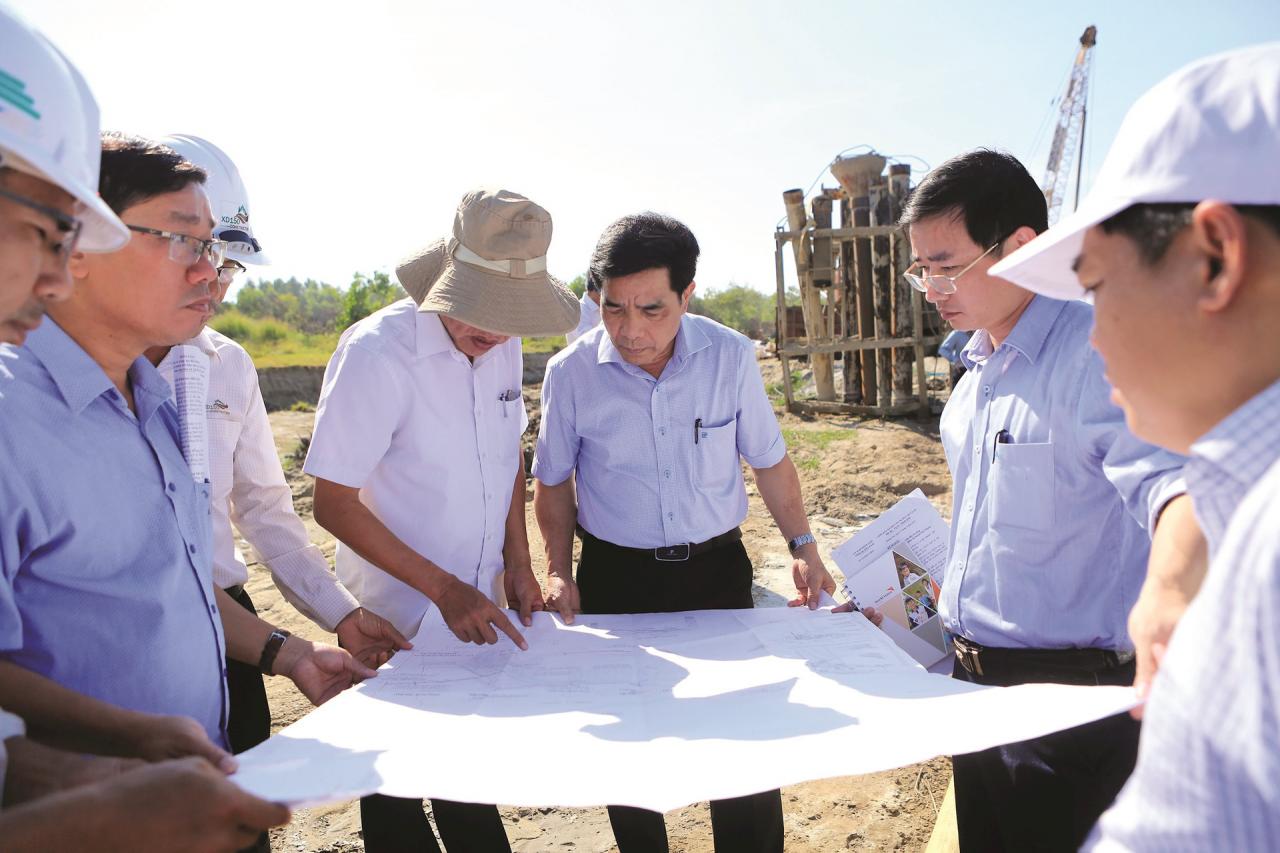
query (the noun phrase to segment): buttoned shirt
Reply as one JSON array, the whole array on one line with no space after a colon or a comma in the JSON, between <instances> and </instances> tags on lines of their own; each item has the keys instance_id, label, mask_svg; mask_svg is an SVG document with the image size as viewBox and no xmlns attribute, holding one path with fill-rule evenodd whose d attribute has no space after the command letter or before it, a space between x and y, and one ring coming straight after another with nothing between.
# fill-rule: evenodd
<instances>
[{"instance_id":1,"label":"buttoned shirt","mask_svg":"<svg viewBox=\"0 0 1280 853\"><path fill-rule=\"evenodd\" d=\"M1112 808L1104 815L1084 848L1103 851L1275 851L1280 834L1280 385L1278 381L1235 411L1194 444L1185 472L1195 511L1214 553L1203 587L1181 619L1152 686L1145 713L1136 769Z\"/></svg>"},{"instance_id":2,"label":"buttoned shirt","mask_svg":"<svg viewBox=\"0 0 1280 853\"><path fill-rule=\"evenodd\" d=\"M23 720L15 715L0 710L0 793L4 790L7 767L7 753L5 742L10 738L25 735L25 726Z\"/></svg>"},{"instance_id":3,"label":"buttoned shirt","mask_svg":"<svg viewBox=\"0 0 1280 853\"><path fill-rule=\"evenodd\" d=\"M223 743L225 701L224 644L211 575L208 485L195 483L179 449L177 420L168 384L143 357L128 370L136 414L97 363L50 318L20 348L0 347L0 455L5 473L0 479L0 658L90 697L137 711L192 716L215 743Z\"/></svg>"},{"instance_id":4,"label":"buttoned shirt","mask_svg":"<svg viewBox=\"0 0 1280 853\"><path fill-rule=\"evenodd\" d=\"M1085 303L1056 301L1036 296L1026 308L1006 340L994 349L986 331L977 331L961 355L968 370L947 402L941 421L941 438L954 483L950 554L939 606L947 629L974 642L995 647L1132 649L1126 620L1145 577L1151 531L1164 504L1185 491L1181 457L1140 441L1127 430L1122 411L1112 403L1101 360L1089 344L1093 308Z\"/></svg>"},{"instance_id":5,"label":"buttoned shirt","mask_svg":"<svg viewBox=\"0 0 1280 853\"><path fill-rule=\"evenodd\" d=\"M520 340L513 338L471 361L455 347L437 314L418 312L412 300L404 299L369 316L345 331L326 369L314 430L304 468L308 474L359 490L360 500L394 535L419 554L501 604L505 524L517 475L524 463L519 439L528 423L521 395L522 361ZM415 634L424 616L435 608L425 595L362 558L341 542L335 559L339 578L363 605L390 620L406 637Z\"/></svg>"},{"instance_id":6,"label":"buttoned shirt","mask_svg":"<svg viewBox=\"0 0 1280 853\"><path fill-rule=\"evenodd\" d=\"M212 492L211 506L213 530L213 578L222 589L244 584L250 574L236 541L232 526L248 541L288 602L329 632L359 604L337 578L320 549L313 544L293 507L293 495L282 470L253 362L241 345L208 327L186 344L196 348L209 360L207 394L199 410L204 430L192 430L183 422L183 433L203 436ZM173 384L175 348L158 366L161 375Z\"/></svg>"},{"instance_id":7,"label":"buttoned shirt","mask_svg":"<svg viewBox=\"0 0 1280 853\"><path fill-rule=\"evenodd\" d=\"M595 327L600 323L601 316L599 307L595 300L591 298L589 292L585 292L580 298L580 315L578 325L570 332L566 334L566 343L571 344Z\"/></svg>"},{"instance_id":8,"label":"buttoned shirt","mask_svg":"<svg viewBox=\"0 0 1280 853\"><path fill-rule=\"evenodd\" d=\"M672 355L658 379L624 360L601 325L549 361L542 389L542 415L533 472L542 483L555 486L575 474L579 525L596 537L624 547L649 548L706 541L737 526L747 517L747 503L740 458L756 469L771 467L781 461L787 449L766 393L750 339L707 318L685 314L681 320Z\"/></svg>"}]
</instances>

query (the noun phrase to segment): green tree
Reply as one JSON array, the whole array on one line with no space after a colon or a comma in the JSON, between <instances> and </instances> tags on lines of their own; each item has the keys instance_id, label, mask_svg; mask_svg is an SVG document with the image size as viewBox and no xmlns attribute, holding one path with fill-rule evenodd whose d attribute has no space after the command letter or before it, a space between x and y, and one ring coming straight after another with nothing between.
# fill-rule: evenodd
<instances>
[{"instance_id":1,"label":"green tree","mask_svg":"<svg viewBox=\"0 0 1280 853\"><path fill-rule=\"evenodd\" d=\"M586 279L585 274L580 274L567 283L570 289L577 297L581 298L585 292L586 286Z\"/></svg>"},{"instance_id":2,"label":"green tree","mask_svg":"<svg viewBox=\"0 0 1280 853\"><path fill-rule=\"evenodd\" d=\"M386 272L376 272L371 277L357 272L346 292L342 309L337 319L336 329L344 329L385 306L407 295L397 282L393 282Z\"/></svg>"}]
</instances>

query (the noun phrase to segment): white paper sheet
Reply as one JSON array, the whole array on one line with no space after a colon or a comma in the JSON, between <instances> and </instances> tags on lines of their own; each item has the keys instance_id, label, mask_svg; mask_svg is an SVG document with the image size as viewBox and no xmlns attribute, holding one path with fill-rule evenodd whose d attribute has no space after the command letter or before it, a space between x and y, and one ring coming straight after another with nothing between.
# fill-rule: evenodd
<instances>
[{"instance_id":1,"label":"white paper sheet","mask_svg":"<svg viewBox=\"0 0 1280 853\"><path fill-rule=\"evenodd\" d=\"M209 357L195 345L177 345L162 364L162 373L174 389L174 400L179 416L181 449L196 483L207 482L210 473L207 455L207 442L206 402L209 378Z\"/></svg>"},{"instance_id":2,"label":"white paper sheet","mask_svg":"<svg viewBox=\"0 0 1280 853\"><path fill-rule=\"evenodd\" d=\"M845 593L863 606L873 606L885 615L884 628L902 648L921 664L928 666L947 659L951 651L950 641L937 614L937 604L949 549L949 527L921 491L917 489L832 551L832 555L845 577Z\"/></svg>"},{"instance_id":3,"label":"white paper sheet","mask_svg":"<svg viewBox=\"0 0 1280 853\"><path fill-rule=\"evenodd\" d=\"M860 615L773 608L627 616L581 616L572 627L543 612L525 633L530 649L523 653L504 638L498 646L468 646L440 627L428 627L415 638L415 650L398 654L374 679L348 691L244 755L235 780L252 793L296 805L338 801L370 793L537 806L633 805L664 811L697 801L741 795L813 779L871 772L1045 734L1125 710L1135 705L1130 688L1035 685L990 689L928 674Z\"/></svg>"}]
</instances>

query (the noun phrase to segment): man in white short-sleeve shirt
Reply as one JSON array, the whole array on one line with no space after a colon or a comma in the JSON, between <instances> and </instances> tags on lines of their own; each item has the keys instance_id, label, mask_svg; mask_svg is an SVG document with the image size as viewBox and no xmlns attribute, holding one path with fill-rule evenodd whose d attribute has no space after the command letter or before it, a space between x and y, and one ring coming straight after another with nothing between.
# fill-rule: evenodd
<instances>
[{"instance_id":1,"label":"man in white short-sleeve shirt","mask_svg":"<svg viewBox=\"0 0 1280 853\"><path fill-rule=\"evenodd\" d=\"M520 335L560 335L577 324L579 307L571 292L545 272L552 220L543 208L512 192L487 190L469 193L458 207L451 239L433 243L397 268L397 276L411 296L364 318L345 332L327 368L305 471L316 477L314 518L340 540L335 563L341 580L363 605L385 616L406 635L414 636L425 618L442 619L461 641L497 643L496 627L523 648L526 643L499 607L510 601L528 626L531 611L544 608L540 587L531 567L524 515L525 476L520 438L528 423L521 396L522 363ZM366 850L433 849L434 842L419 802L375 796L361 802ZM496 807L434 801L433 812L445 846L489 850L509 849Z\"/></svg>"}]
</instances>

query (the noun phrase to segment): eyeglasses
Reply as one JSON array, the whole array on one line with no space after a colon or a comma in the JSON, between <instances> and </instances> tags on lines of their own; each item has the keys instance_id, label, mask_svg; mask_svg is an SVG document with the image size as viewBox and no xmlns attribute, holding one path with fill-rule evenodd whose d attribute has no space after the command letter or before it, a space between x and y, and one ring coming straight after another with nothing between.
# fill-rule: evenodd
<instances>
[{"instance_id":1,"label":"eyeglasses","mask_svg":"<svg viewBox=\"0 0 1280 853\"><path fill-rule=\"evenodd\" d=\"M225 266L218 268L218 281L219 285L225 288L231 285L238 274L245 271L245 267L237 262L231 261L227 261Z\"/></svg>"},{"instance_id":2,"label":"eyeglasses","mask_svg":"<svg viewBox=\"0 0 1280 853\"><path fill-rule=\"evenodd\" d=\"M168 258L186 267L195 266L202 258L208 260L215 270L219 270L225 258L227 243L221 240L206 240L179 233L132 225L125 225L129 230L166 239L169 243Z\"/></svg>"},{"instance_id":3,"label":"eyeglasses","mask_svg":"<svg viewBox=\"0 0 1280 853\"><path fill-rule=\"evenodd\" d=\"M75 251L83 229L83 221L56 209L39 203L23 196L0 188L0 196L12 202L31 209L52 220L63 239L56 243L46 234L46 241L50 250L54 253L60 265L65 265L70 256Z\"/></svg>"},{"instance_id":4,"label":"eyeglasses","mask_svg":"<svg viewBox=\"0 0 1280 853\"><path fill-rule=\"evenodd\" d=\"M995 243L954 276L935 275L925 271L919 275L910 271L920 265L919 261L912 264L903 275L914 289L926 294L931 287L935 292L947 295L955 293L957 289L956 282L984 258L1001 245L1008 238L1007 236Z\"/></svg>"}]
</instances>

